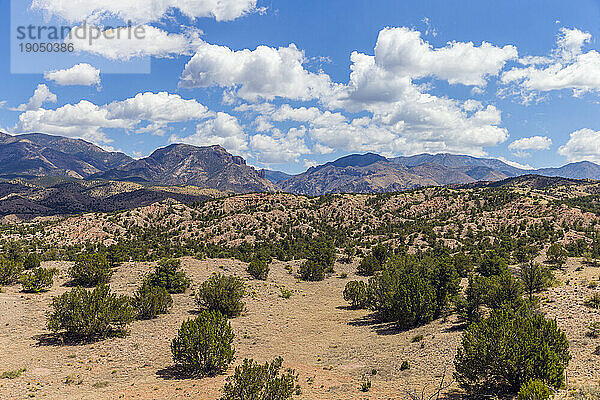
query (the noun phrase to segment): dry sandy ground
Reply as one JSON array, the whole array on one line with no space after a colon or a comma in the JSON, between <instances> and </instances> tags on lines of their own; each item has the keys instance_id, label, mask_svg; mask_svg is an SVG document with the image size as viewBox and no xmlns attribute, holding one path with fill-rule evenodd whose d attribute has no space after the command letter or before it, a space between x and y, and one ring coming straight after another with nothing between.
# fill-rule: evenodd
<instances>
[{"instance_id":1,"label":"dry sandy ground","mask_svg":"<svg viewBox=\"0 0 600 400\"><path fill-rule=\"evenodd\" d=\"M298 399L404 399L408 389L433 393L446 369L446 379L451 380L453 359L461 334L452 318L406 332L398 332L387 326L370 323L368 311L348 310L342 296L344 285L354 278L355 265L336 265L336 276L319 283L300 282L285 269L286 265L296 268L298 263L273 262L268 282L249 281L250 294L246 299L247 312L231 321L236 334L236 364L249 357L262 362L282 355L286 365L299 373L302 392ZM22 294L17 286L7 288L0 295L0 372L28 368L19 378L0 380L0 399L42 398L47 399L219 399L225 376L200 379L176 379L170 374L172 363L169 345L182 321L193 316L197 309L191 293L174 296L174 307L171 313L150 321L133 322L128 336L81 345L61 345L48 340L48 332L45 328L45 314L51 297L68 290L62 276L49 293L38 295ZM574 384L596 384L600 378L600 369L595 368L600 357L591 354L600 340L585 337L585 326L599 316L583 306L583 299L594 291L586 287L590 279L598 279L600 269L592 268L576 272L576 263L571 261L568 268L571 284L551 289L545 296L550 300L543 305L566 331L572 343L573 359L569 368L569 383ZM197 284L217 271L246 277L245 264L231 260L197 260L185 258L182 265ZM131 294L151 267L150 263L127 263L117 269L111 284L115 291ZM359 391L365 374L372 382L372 389L366 393ZM295 292L289 300L280 297L281 286ZM69 263L46 263L65 271ZM409 361L411 368L400 372L400 364L405 360ZM415 335L425 336L421 343L410 343ZM338 276L345 271L349 277L342 279Z\"/></svg>"}]
</instances>

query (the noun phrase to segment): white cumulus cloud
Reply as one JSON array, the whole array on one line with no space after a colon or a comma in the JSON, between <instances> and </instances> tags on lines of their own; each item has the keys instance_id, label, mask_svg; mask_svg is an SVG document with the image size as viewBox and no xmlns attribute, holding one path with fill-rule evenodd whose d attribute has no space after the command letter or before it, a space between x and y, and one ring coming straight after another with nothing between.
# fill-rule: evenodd
<instances>
[{"instance_id":1,"label":"white cumulus cloud","mask_svg":"<svg viewBox=\"0 0 600 400\"><path fill-rule=\"evenodd\" d=\"M109 104L105 107L109 112L108 116L112 119L144 120L159 124L164 123L179 122L188 121L194 119L203 119L213 115L205 106L193 99L184 99L179 95L166 92L152 93L154 92L148 92L144 93L139 93L135 96L121 101L115 101Z\"/></svg>"},{"instance_id":2,"label":"white cumulus cloud","mask_svg":"<svg viewBox=\"0 0 600 400\"><path fill-rule=\"evenodd\" d=\"M39 132L77 138L81 138L96 143L110 143L111 141L102 130L104 128L123 128L130 129L134 127L134 122L119 119L115 120L109 119L107 110L88 101L83 100L76 104L68 104L54 110L41 109L26 111L19 116L19 121L15 130L18 132Z\"/></svg>"},{"instance_id":3,"label":"white cumulus cloud","mask_svg":"<svg viewBox=\"0 0 600 400\"><path fill-rule=\"evenodd\" d=\"M57 84L63 86L69 86L76 85L87 86L100 85L100 70L95 68L89 64L85 63L81 63L67 69L51 71L44 74L45 80L53 81Z\"/></svg>"},{"instance_id":4,"label":"white cumulus cloud","mask_svg":"<svg viewBox=\"0 0 600 400\"><path fill-rule=\"evenodd\" d=\"M93 21L101 21L109 17L117 17L125 21L130 20L141 23L146 23L160 20L168 14L170 10L177 9L184 15L190 18L210 17L220 21L229 21L260 10L256 5L257 0L96 0L92 1L88 0L33 0L31 8L42 10L48 14L58 16L70 22L80 22L84 20Z\"/></svg>"},{"instance_id":5,"label":"white cumulus cloud","mask_svg":"<svg viewBox=\"0 0 600 400\"><path fill-rule=\"evenodd\" d=\"M83 100L76 104L68 104L54 110L38 108L25 111L19 117L19 121L13 130L17 132L41 132L85 139L98 144L111 142L103 130L118 128L143 133L148 132L161 135L168 124L196 120L202 120L215 116L205 106L192 99L187 101L176 94L170 94L165 92L155 93L148 92L139 94L132 98L114 102L104 105L99 105Z\"/></svg>"},{"instance_id":6,"label":"white cumulus cloud","mask_svg":"<svg viewBox=\"0 0 600 400\"><path fill-rule=\"evenodd\" d=\"M132 58L149 56L161 58L169 58L179 55L191 55L196 47L202 42L200 38L200 31L193 29L189 29L184 33L170 33L164 30L148 25L140 25L133 27L120 27L108 29L97 27L91 29L99 29L92 39L89 35L77 34L78 27L73 28L72 33L65 39L66 43L73 44L75 51L88 53L114 60L128 60ZM89 24L86 29L90 29Z\"/></svg>"},{"instance_id":7,"label":"white cumulus cloud","mask_svg":"<svg viewBox=\"0 0 600 400\"><path fill-rule=\"evenodd\" d=\"M515 59L519 56L516 47L509 45L502 47L498 47L483 41L480 46L476 46L471 42L451 42L445 47L435 49L422 39L420 32L404 27L383 29L379 34L375 51L376 62L378 66L397 75L418 78L429 76L433 76L447 81L451 84L457 84L481 86L485 85L487 76L497 76L507 61Z\"/></svg>"},{"instance_id":8,"label":"white cumulus cloud","mask_svg":"<svg viewBox=\"0 0 600 400\"><path fill-rule=\"evenodd\" d=\"M502 83L508 86L499 92L501 94L516 95L522 98L524 103L528 103L540 97L540 93L570 89L576 97L586 92L600 90L600 53L594 50L583 52L582 47L590 41L591 37L589 33L574 29L562 28L557 39L557 47L550 56L536 59L540 62L529 62L525 58L526 67L516 67L503 73L501 79Z\"/></svg>"},{"instance_id":9,"label":"white cumulus cloud","mask_svg":"<svg viewBox=\"0 0 600 400\"><path fill-rule=\"evenodd\" d=\"M570 138L567 143L559 148L558 153L561 155L566 157L569 162L585 161L600 162L600 131L595 131L591 129L585 128L573 132L570 134Z\"/></svg>"},{"instance_id":10,"label":"white cumulus cloud","mask_svg":"<svg viewBox=\"0 0 600 400\"><path fill-rule=\"evenodd\" d=\"M546 150L550 148L552 141L549 137L543 136L533 136L519 139L512 142L508 147L511 150Z\"/></svg>"},{"instance_id":11,"label":"white cumulus cloud","mask_svg":"<svg viewBox=\"0 0 600 400\"><path fill-rule=\"evenodd\" d=\"M33 95L28 102L20 105L13 110L20 111L32 111L40 109L44 103L57 103L57 96L51 92L47 85L43 84L39 84L35 91Z\"/></svg>"},{"instance_id":12,"label":"white cumulus cloud","mask_svg":"<svg viewBox=\"0 0 600 400\"><path fill-rule=\"evenodd\" d=\"M215 86L236 89L238 96L246 100L255 101L259 99L271 100L277 97L298 100L307 100L319 98L330 90L331 83L329 77L323 73L313 73L306 70L303 65L306 60L303 52L297 49L295 45L291 44L287 47L273 48L261 45L254 50L246 50L234 51L227 47L203 43L186 66L181 77L180 86L185 88L208 87Z\"/></svg>"},{"instance_id":13,"label":"white cumulus cloud","mask_svg":"<svg viewBox=\"0 0 600 400\"><path fill-rule=\"evenodd\" d=\"M306 128L302 126L297 128L291 128L285 133L275 129L271 135L263 134L257 134L251 137L251 144L252 150L256 153L256 157L259 161L267 163L283 163L293 161L297 161L301 155L312 153L305 143L306 132Z\"/></svg>"}]
</instances>

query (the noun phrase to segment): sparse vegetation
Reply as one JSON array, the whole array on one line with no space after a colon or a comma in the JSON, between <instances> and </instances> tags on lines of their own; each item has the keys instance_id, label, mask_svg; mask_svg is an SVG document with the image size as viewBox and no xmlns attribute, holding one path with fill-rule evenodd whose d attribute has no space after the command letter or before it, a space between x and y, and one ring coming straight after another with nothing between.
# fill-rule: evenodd
<instances>
[{"instance_id":1,"label":"sparse vegetation","mask_svg":"<svg viewBox=\"0 0 600 400\"><path fill-rule=\"evenodd\" d=\"M26 372L26 368L21 368L21 369L9 371L2 372L0 375L0 379L15 379L19 377L25 372Z\"/></svg>"},{"instance_id":2,"label":"sparse vegetation","mask_svg":"<svg viewBox=\"0 0 600 400\"><path fill-rule=\"evenodd\" d=\"M109 341L89 351L91 357L68 357L69 368L79 363L119 377L109 384L120 390L124 374L109 352L130 347L150 366L157 359L150 347L159 342L154 336L156 327L177 328L182 321L176 316L190 311L188 296L169 295L186 292L191 283L178 258L186 256L185 271L201 280L214 271L228 271L212 277L195 289L201 315L217 310L233 335L226 319L244 312L245 282L228 274L246 277L245 270L256 279L270 279L268 283L249 281L248 313L239 322L240 352L263 360L283 343L301 343L309 348L315 335L339 334L339 326L358 333L356 338L345 335L330 345L335 358L361 346L356 362L364 365L363 378L354 374L347 380L357 392L370 383L372 366L382 371L382 379L373 382L375 396L394 396L389 370L373 363L380 360L392 363L392 357L377 354L392 334L405 343L393 356L408 383L418 382L413 391L429 398L423 383L436 381L426 373L443 367L438 357L423 357L440 347L439 355L455 351L459 335L464 334L457 379L468 394L506 393L526 399L542 396L545 388L552 392L561 385L558 375L564 372L566 343L554 321L546 319L562 315L567 305L575 310L600 307L600 294L587 298L597 286L598 274L594 267L600 259L599 216L569 206L576 203L583 210L598 210L600 194L588 199L569 200L569 196L577 196L588 187L579 183L575 190L563 188L428 188L400 193L369 195L331 195L314 198L290 195L248 194L188 205L166 202L142 209L107 214L85 215L53 221L0 225L0 258L12 266L8 285L36 276L37 268L25 269L28 257L37 254L42 261L75 261L95 254L105 256L109 269L125 261L159 262L137 290L131 285L147 272L145 263L128 263L117 270L111 282L118 291L133 297L122 304L134 318L149 319L168 311L174 300L176 312L154 321L136 321L134 332L143 332L143 339ZM156 371L151 368L136 370L131 376L178 373L209 375L223 372L231 363L227 346L202 340L228 330L221 323L222 331L201 324L206 334L195 334L191 323L179 334L177 368ZM98 311L96 306L83 306L83 291L75 298L73 289L60 307L67 322L54 331L67 337L93 339L123 334L129 322L112 321L107 329L89 329L84 333L68 333L86 325L105 325L112 312ZM592 309L557 319L577 349L568 379L587 380L581 372L598 359L596 317L581 323L580 316L594 314ZM327 356L317 353L315 364L301 371L311 397L324 383L323 376L333 369L343 379L348 374ZM14 312L35 315L37 305L48 297L18 294L18 288L8 286L2 296ZM229 379L232 388L240 388L255 378L262 382L265 365L249 360L243 376ZM68 228L74 223L102 228L97 237L80 228L76 240ZM304 369L305 358L299 363L297 351L283 345L287 361ZM348 282L354 267L343 263L362 260L356 271L370 280ZM332 275L336 254L340 255L333 280L320 283L298 283L295 278L316 282ZM105 383L107 376L92 373L84 387ZM340 311L342 295L352 308L369 308L372 312ZM41 335L39 343L63 344L55 335ZM275 327L282 337L263 337L264 330ZM221 357L222 361L203 361L202 351ZM296 329L306 319L318 329ZM283 276L279 270L269 276L269 266L288 270ZM566 285L552 285L552 272ZM47 317L59 318L51 306ZM62 366L60 378L72 374ZM590 191L598 192L599 184L589 184ZM51 294L65 290L55 284ZM5 331L16 331L11 320ZM301 312L293 307L311 304ZM417 332L398 333L417 326ZM565 253L581 259L566 260ZM277 378L288 373L278 368ZM260 304L269 298L274 304Z\"/></svg>"}]
</instances>

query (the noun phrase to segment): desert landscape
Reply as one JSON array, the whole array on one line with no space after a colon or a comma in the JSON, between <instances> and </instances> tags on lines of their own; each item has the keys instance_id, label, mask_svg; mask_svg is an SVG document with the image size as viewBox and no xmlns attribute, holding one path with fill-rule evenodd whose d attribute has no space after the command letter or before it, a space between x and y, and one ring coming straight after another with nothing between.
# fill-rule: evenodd
<instances>
[{"instance_id":1,"label":"desert landscape","mask_svg":"<svg viewBox=\"0 0 600 400\"><path fill-rule=\"evenodd\" d=\"M595 398L600 375L597 367L600 342L589 333L589 325L598 319L598 310L584 304L597 292L600 269L594 262L593 241L598 218L594 211L598 183L526 176L491 186L419 189L411 192L379 195L334 195L312 198L287 194L245 194L187 205L170 200L137 209L109 214L95 213L58 219L41 217L37 220L3 224L3 243L35 246L42 259L41 267L59 269L51 287L39 294L24 293L20 285L6 285L0 295L3 311L0 322L0 344L3 350L2 371L19 375L0 380L1 398L122 398L129 399L195 398L218 399L232 367L215 376L182 376L175 367L170 346L182 322L196 317L201 309L194 296L200 285L215 273L239 277L246 284L243 312L230 320L234 332L235 366L248 357L262 363L279 356L298 374L296 398L323 399L461 398L467 395L454 378L456 354L467 326L460 312L459 300L453 300L449 309L429 322L408 328L378 319L376 311L352 307L344 298L345 287L352 281L369 282L360 265L377 243L412 254L426 254L432 246L446 246L455 257L474 239L508 241L502 230L521 227L519 236L537 248L524 257L512 250L509 268L519 281L519 256L547 266L548 247L556 241L574 253L572 243L592 245L580 255L568 257L563 265L553 268L554 282L535 295L540 312L555 322L568 339L571 358L564 373L566 386L557 392L556 397ZM180 294L173 294L173 308L153 319L133 321L124 335L80 341L47 330L46 320L52 298L72 289L70 273L76 253L101 245L108 253L121 254L119 246L132 251L114 267L109 286L116 293L131 296L156 266L164 252L177 255L192 285ZM292 231L299 240L328 231L343 238L336 246L334 268L320 280L310 281L302 277L303 258L274 256L266 279L256 279L248 273L248 259L269 242L281 246ZM463 298L471 272L466 272L460 284ZM478 271L480 267L465 259L465 270Z\"/></svg>"},{"instance_id":2,"label":"desert landscape","mask_svg":"<svg viewBox=\"0 0 600 400\"><path fill-rule=\"evenodd\" d=\"M419 1L147 0L7 0L0 3L0 168L0 400L600 400L600 2L587 0Z\"/></svg>"}]
</instances>

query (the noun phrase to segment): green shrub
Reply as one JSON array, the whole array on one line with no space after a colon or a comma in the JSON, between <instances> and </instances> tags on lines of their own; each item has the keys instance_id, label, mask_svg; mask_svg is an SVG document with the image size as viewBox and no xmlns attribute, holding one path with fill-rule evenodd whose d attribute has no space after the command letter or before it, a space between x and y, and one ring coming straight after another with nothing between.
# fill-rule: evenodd
<instances>
[{"instance_id":1,"label":"green shrub","mask_svg":"<svg viewBox=\"0 0 600 400\"><path fill-rule=\"evenodd\" d=\"M410 366L409 362L405 360L405 361L402 362L400 368L401 371L407 370L411 367Z\"/></svg>"},{"instance_id":2,"label":"green shrub","mask_svg":"<svg viewBox=\"0 0 600 400\"><path fill-rule=\"evenodd\" d=\"M343 294L344 300L350 303L351 307L357 309L363 309L368 307L368 293L367 286L365 282L359 281L351 281L346 284Z\"/></svg>"},{"instance_id":3,"label":"green shrub","mask_svg":"<svg viewBox=\"0 0 600 400\"><path fill-rule=\"evenodd\" d=\"M212 375L224 372L233 360L235 351L233 344L234 334L226 316L217 311L210 311L204 310L194 319L190 319L182 323L177 335L172 341L171 348L174 361L180 367L189 373L208 375Z\"/></svg>"},{"instance_id":4,"label":"green shrub","mask_svg":"<svg viewBox=\"0 0 600 400\"><path fill-rule=\"evenodd\" d=\"M226 276L219 274L213 274L208 280L202 283L197 293L196 299L200 307L210 310L215 310L229 317L239 316L244 309L244 304L241 299L245 296L245 284L243 280L237 277L231 276Z\"/></svg>"},{"instance_id":5,"label":"green shrub","mask_svg":"<svg viewBox=\"0 0 600 400\"><path fill-rule=\"evenodd\" d=\"M103 337L123 333L128 325L133 319L133 310L127 297L112 294L108 285L100 285L91 291L78 287L52 299L51 310L47 316L47 328L54 332L64 331L70 336L90 338L97 336Z\"/></svg>"},{"instance_id":6,"label":"green shrub","mask_svg":"<svg viewBox=\"0 0 600 400\"><path fill-rule=\"evenodd\" d=\"M536 380L531 380L523 385L521 387L518 393L517 400L549 400L552 396L551 392L547 385L542 381L538 379L534 379Z\"/></svg>"},{"instance_id":7,"label":"green shrub","mask_svg":"<svg viewBox=\"0 0 600 400\"><path fill-rule=\"evenodd\" d=\"M588 325L588 330L586 334L589 337L596 338L600 337L600 322L596 321L598 322L593 322Z\"/></svg>"},{"instance_id":8,"label":"green shrub","mask_svg":"<svg viewBox=\"0 0 600 400\"><path fill-rule=\"evenodd\" d=\"M228 378L223 390L224 394L221 400L287 400L292 399L293 395L297 390L296 384L298 377L293 370L289 369L282 373L280 371L282 367L283 359L280 356L270 363L268 362L262 365L252 360L245 359L242 365L236 367L234 375Z\"/></svg>"},{"instance_id":9,"label":"green shrub","mask_svg":"<svg viewBox=\"0 0 600 400\"><path fill-rule=\"evenodd\" d=\"M247 271L253 278L260 280L267 280L268 276L270 268L269 269L269 264L266 260L255 258L250 262L248 266Z\"/></svg>"},{"instance_id":10,"label":"green shrub","mask_svg":"<svg viewBox=\"0 0 600 400\"><path fill-rule=\"evenodd\" d=\"M477 276L473 276L469 278L469 283L465 293L465 299L458 308L460 314L463 319L469 322L478 322L483 316L481 307L486 306L491 309L497 309L504 308L514 310L520 309L524 303L522 297L522 287L507 270L501 274L489 277Z\"/></svg>"},{"instance_id":11,"label":"green shrub","mask_svg":"<svg viewBox=\"0 0 600 400\"><path fill-rule=\"evenodd\" d=\"M520 278L525 290L529 294L530 298L535 293L539 292L552 285L554 277L550 269L538 263L531 262L520 265Z\"/></svg>"},{"instance_id":12,"label":"green shrub","mask_svg":"<svg viewBox=\"0 0 600 400\"><path fill-rule=\"evenodd\" d=\"M177 259L161 259L153 272L148 277L149 284L153 286L163 287L171 294L183 293L190 285L190 281L187 277L184 271L181 270L181 261Z\"/></svg>"},{"instance_id":13,"label":"green shrub","mask_svg":"<svg viewBox=\"0 0 600 400\"><path fill-rule=\"evenodd\" d=\"M419 270L394 266L386 269L379 275L372 278L369 282L369 290L371 294L371 306L378 314L381 320L388 322L395 321L400 329L406 329L430 322L435 317L437 309L435 289Z\"/></svg>"},{"instance_id":14,"label":"green shrub","mask_svg":"<svg viewBox=\"0 0 600 400\"><path fill-rule=\"evenodd\" d=\"M138 319L150 319L155 318L160 314L166 314L173 304L172 297L164 287L156 286L152 286L148 280L146 279L134 294L132 300L132 305Z\"/></svg>"},{"instance_id":15,"label":"green shrub","mask_svg":"<svg viewBox=\"0 0 600 400\"><path fill-rule=\"evenodd\" d=\"M522 385L533 379L540 379L553 388L561 388L564 384L564 371L570 359L568 342L566 336L557 326L555 321L545 319L543 315L522 311L496 310L488 318L469 326L463 335L462 342L455 359L455 378L459 384L471 394L497 394L505 392L517 393Z\"/></svg>"},{"instance_id":16,"label":"green shrub","mask_svg":"<svg viewBox=\"0 0 600 400\"><path fill-rule=\"evenodd\" d=\"M403 255L389 259L381 273L369 279L368 287L369 307L374 310L381 321L388 322L396 321L400 329L406 329L427 323L447 312L458 293L460 280L453 261L448 255L441 252L439 254L433 253L426 255Z\"/></svg>"},{"instance_id":17,"label":"green shrub","mask_svg":"<svg viewBox=\"0 0 600 400\"><path fill-rule=\"evenodd\" d=\"M33 252L26 255L23 261L23 265L24 269L29 270L36 269L34 268L39 268L41 264L40 258L38 254L34 252Z\"/></svg>"},{"instance_id":18,"label":"green shrub","mask_svg":"<svg viewBox=\"0 0 600 400\"><path fill-rule=\"evenodd\" d=\"M367 392L371 390L372 384L371 380L365 377L364 377L361 383L360 390L363 392Z\"/></svg>"},{"instance_id":19,"label":"green shrub","mask_svg":"<svg viewBox=\"0 0 600 400\"><path fill-rule=\"evenodd\" d=\"M0 285L10 285L18 282L22 270L21 266L18 262L12 261L1 256L0 257Z\"/></svg>"},{"instance_id":20,"label":"green shrub","mask_svg":"<svg viewBox=\"0 0 600 400\"><path fill-rule=\"evenodd\" d=\"M372 253L372 254L375 258L379 264L383 266L390 255L392 255L392 252L389 247L383 244L379 244L373 248Z\"/></svg>"},{"instance_id":21,"label":"green shrub","mask_svg":"<svg viewBox=\"0 0 600 400\"><path fill-rule=\"evenodd\" d=\"M415 343L422 342L424 338L423 335L417 335L415 336L411 339L411 343Z\"/></svg>"},{"instance_id":22,"label":"green shrub","mask_svg":"<svg viewBox=\"0 0 600 400\"><path fill-rule=\"evenodd\" d=\"M483 276L487 277L495 275L499 275L508 270L508 264L506 259L502 257L494 251L488 251L481 259L477 271Z\"/></svg>"},{"instance_id":23,"label":"green shrub","mask_svg":"<svg viewBox=\"0 0 600 400\"><path fill-rule=\"evenodd\" d=\"M52 287L53 283L53 278L58 272L58 270L54 268L52 269L47 269L39 267L30 271L23 273L20 278L23 291L29 293L39 293L47 290Z\"/></svg>"},{"instance_id":24,"label":"green shrub","mask_svg":"<svg viewBox=\"0 0 600 400\"><path fill-rule=\"evenodd\" d=\"M517 246L517 249L513 252L514 257L518 263L524 263L532 261L539 253L539 249L536 245L522 244Z\"/></svg>"},{"instance_id":25,"label":"green shrub","mask_svg":"<svg viewBox=\"0 0 600 400\"><path fill-rule=\"evenodd\" d=\"M10 261L20 264L22 264L25 255L23 249L22 245L18 242L12 241L6 244L4 248L5 252L5 257Z\"/></svg>"},{"instance_id":26,"label":"green shrub","mask_svg":"<svg viewBox=\"0 0 600 400\"><path fill-rule=\"evenodd\" d=\"M302 279L308 281L320 281L325 279L327 273L332 273L335 260L335 247L332 241L324 238L317 238L312 240L306 252L306 260L299 269L299 274Z\"/></svg>"},{"instance_id":27,"label":"green shrub","mask_svg":"<svg viewBox=\"0 0 600 400\"><path fill-rule=\"evenodd\" d=\"M70 268L69 273L75 284L86 287L91 287L108 283L112 274L112 270L104 253L96 253L79 256L72 267Z\"/></svg>"},{"instance_id":28,"label":"green shrub","mask_svg":"<svg viewBox=\"0 0 600 400\"><path fill-rule=\"evenodd\" d=\"M299 269L299 274L301 278L306 281L321 281L325 279L326 275L326 267L324 264L310 260L305 260L302 264Z\"/></svg>"},{"instance_id":29,"label":"green shrub","mask_svg":"<svg viewBox=\"0 0 600 400\"><path fill-rule=\"evenodd\" d=\"M27 369L25 368L20 368L22 369L7 371L3 371L5 372L0 373L0 379L15 379L20 377L23 373L27 371Z\"/></svg>"},{"instance_id":30,"label":"green shrub","mask_svg":"<svg viewBox=\"0 0 600 400\"><path fill-rule=\"evenodd\" d=\"M373 255L368 255L362 259L357 269L357 274L364 276L371 276L382 269L382 265L378 261Z\"/></svg>"},{"instance_id":31,"label":"green shrub","mask_svg":"<svg viewBox=\"0 0 600 400\"><path fill-rule=\"evenodd\" d=\"M547 261L550 263L560 267L566 262L568 254L561 244L557 243L553 243L549 248L546 253Z\"/></svg>"},{"instance_id":32,"label":"green shrub","mask_svg":"<svg viewBox=\"0 0 600 400\"><path fill-rule=\"evenodd\" d=\"M365 276L372 276L377 272L382 270L385 263L392 253L390 249L386 246L382 244L379 244L372 249L371 253L362 259L357 269L357 274Z\"/></svg>"},{"instance_id":33,"label":"green shrub","mask_svg":"<svg viewBox=\"0 0 600 400\"><path fill-rule=\"evenodd\" d=\"M584 302L585 306L589 307L589 308L600 309L600 293L595 293Z\"/></svg>"}]
</instances>

